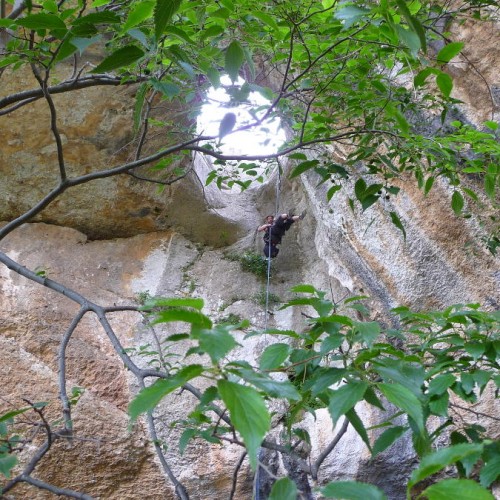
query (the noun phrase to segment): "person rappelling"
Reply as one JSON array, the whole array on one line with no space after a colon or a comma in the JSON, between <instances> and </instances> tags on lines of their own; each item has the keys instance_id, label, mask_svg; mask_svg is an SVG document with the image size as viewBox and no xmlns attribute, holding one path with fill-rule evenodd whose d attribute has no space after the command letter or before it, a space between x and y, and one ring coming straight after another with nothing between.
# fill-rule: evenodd
<instances>
[{"instance_id":1,"label":"person rappelling","mask_svg":"<svg viewBox=\"0 0 500 500\"><path fill-rule=\"evenodd\" d=\"M265 244L263 251L264 255L268 258L274 258L278 255L279 251L277 247L281 242L281 240L286 231L288 231L293 223L304 218L306 214L305 210L299 215L280 214L276 219L273 215L267 215L265 218L265 223L258 227L257 231L262 232L264 231L264 235L263 239Z\"/></svg>"}]
</instances>

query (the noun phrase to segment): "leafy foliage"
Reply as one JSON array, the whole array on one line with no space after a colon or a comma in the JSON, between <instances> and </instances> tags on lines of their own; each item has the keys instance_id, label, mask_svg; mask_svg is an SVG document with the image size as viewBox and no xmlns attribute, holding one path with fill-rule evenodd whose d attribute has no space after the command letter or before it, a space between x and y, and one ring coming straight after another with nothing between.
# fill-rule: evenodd
<instances>
[{"instance_id":1,"label":"leafy foliage","mask_svg":"<svg viewBox=\"0 0 500 500\"><path fill-rule=\"evenodd\" d=\"M477 491L481 498L492 498L486 489L499 475L493 469L500 459L500 448L484 434L484 429L455 420L451 395L465 404L474 403L489 386L500 388L499 362L500 356L500 313L482 311L474 304L453 306L441 312L415 313L404 307L393 309L403 327L389 330L379 323L354 321L348 314L359 309L359 296L344 301L345 315L318 290L310 285L299 285L292 290L301 296L288 302L282 308L307 306L317 314L309 318L304 332L270 331L286 341L273 343L262 352L258 365L254 366L243 360L235 360L231 353L238 343L230 343L220 352L220 343L203 343L199 328L209 324L209 318L191 323L183 308L173 307L167 321L181 321L191 326L187 337L199 346L189 350L187 355L207 353L212 362L208 364L186 365L166 380L160 380L140 393L131 404L130 415L135 418L139 413L151 410L158 402L162 391L167 394L188 380L203 376L214 380L198 406L185 423L186 428L181 445L184 450L190 439L199 438L222 442L236 431L241 437L253 467L257 467L257 454L270 430L269 411L266 406L278 399L286 409L281 414L287 434L285 445L291 447L302 411L314 413L323 408L329 412L333 425L343 417L351 423L375 457L409 433L416 453L422 460L408 481L408 495L422 481L455 464L459 476L458 483L447 480L428 489L429 498L447 491L455 491L462 483L465 491ZM321 491L326 497L359 498L386 498L375 486L352 482L336 482L325 486ZM383 411L381 421L375 427L367 428L355 409L360 400ZM453 428L451 445L432 452L450 433ZM276 491L293 489L289 482L276 482ZM230 419L224 419L225 427L220 425L220 415L225 415L224 406L229 412ZM445 424L435 428L433 416L444 419ZM203 329L206 335L220 335L216 327L209 330ZM386 429L378 437L371 430L380 426ZM481 476L481 484L474 481L472 471ZM156 311L156 323L166 317ZM214 420L209 414L212 410L219 416ZM254 332L250 335L263 335L267 332ZM180 376L189 371L189 377ZM407 417L402 425L401 416ZM286 374L285 380L278 374Z\"/></svg>"},{"instance_id":2,"label":"leafy foliage","mask_svg":"<svg viewBox=\"0 0 500 500\"><path fill-rule=\"evenodd\" d=\"M350 152L343 166L306 158L295 167L291 176L313 171L334 184L328 193L330 197L361 160L365 172L355 179L355 197L365 210L378 200L380 188L406 172L413 172L421 188L437 177L444 177L454 186L460 186L462 175L473 173L483 177L485 190L494 202L500 177L498 167L500 152L495 121L486 123L486 130L481 131L456 120L451 128L446 119L458 102L452 97L453 81L443 67L465 50L463 43L448 41L434 58L428 52L428 43L441 36L436 30L428 29L429 20L452 15L437 4L407 3L403 1L368 2L361 7L328 2L309 7L285 0L277 6L269 2L262 3L257 10L247 2L229 1L220 6L207 3L157 0L148 2L134 1L114 7L112 2L97 2L95 11L87 11L83 4L78 8L44 2L37 12L4 21L3 25L17 33L0 59L0 66L14 68L33 63L48 71L57 63L79 51L82 56L89 47L106 38L109 52L92 71L96 75L113 72L125 82L142 82L141 96L160 91L165 97L189 102L196 108L192 96L205 92L209 85L221 87L221 70L235 82L243 74L251 76L244 92L257 91L272 100L260 116L255 109L255 125L272 116L284 116L296 133L283 148L283 155L319 142L348 141ZM263 55L271 68L288 61L280 90L262 87L250 81L255 74L254 59ZM429 137L422 135L411 121L414 115L420 123L428 112L442 114L442 125ZM461 214L463 206L460 190L455 189L452 204L455 213ZM402 85L402 79L409 71L415 74L413 89ZM201 147L204 154L221 154L213 137L212 146ZM232 132L234 124L222 120L220 137ZM440 92L434 95L429 90L432 76ZM463 9L455 11L454 16L465 16L468 11L465 3ZM477 13L489 2L473 2ZM38 33L36 39L30 42L29 31ZM349 53L357 54L346 62L345 55ZM375 182L369 182L369 176L378 176ZM237 91L234 84L227 92Z\"/></svg>"},{"instance_id":3,"label":"leafy foliage","mask_svg":"<svg viewBox=\"0 0 500 500\"><path fill-rule=\"evenodd\" d=\"M251 251L247 251L240 255L235 255L232 257L240 262L241 268L243 270L251 273L255 275L260 278L264 278L267 276L268 268L268 261L261 255L255 252Z\"/></svg>"}]
</instances>

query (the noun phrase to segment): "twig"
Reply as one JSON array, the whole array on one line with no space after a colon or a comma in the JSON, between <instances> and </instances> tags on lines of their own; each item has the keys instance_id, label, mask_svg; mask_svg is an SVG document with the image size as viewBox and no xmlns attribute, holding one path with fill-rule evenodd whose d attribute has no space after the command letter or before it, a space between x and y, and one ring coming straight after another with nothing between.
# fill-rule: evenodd
<instances>
[{"instance_id":1,"label":"twig","mask_svg":"<svg viewBox=\"0 0 500 500\"><path fill-rule=\"evenodd\" d=\"M238 477L238 474L241 467L248 452L244 451L240 457L240 458L233 472L232 481L232 487L229 495L228 500L233 500L236 489Z\"/></svg>"},{"instance_id":2,"label":"twig","mask_svg":"<svg viewBox=\"0 0 500 500\"><path fill-rule=\"evenodd\" d=\"M189 500L189 496L187 491L180 481L177 479L168 463L160 446L155 424L152 414L152 411L148 411L146 417L148 424L149 431L155 450L165 472L173 484L177 495L180 500ZM138 377L139 382L142 389L145 389L144 378Z\"/></svg>"},{"instance_id":3,"label":"twig","mask_svg":"<svg viewBox=\"0 0 500 500\"><path fill-rule=\"evenodd\" d=\"M37 487L51 492L57 495L64 495L73 498L84 500L93 500L93 497L89 496L89 495L64 488L60 488L29 476L22 475L20 480Z\"/></svg>"},{"instance_id":4,"label":"twig","mask_svg":"<svg viewBox=\"0 0 500 500\"><path fill-rule=\"evenodd\" d=\"M64 335L60 345L58 353L59 381L59 395L63 408L64 429L71 434L72 430L71 410L66 388L66 348L73 333L80 321L89 309L86 307L82 307L74 318Z\"/></svg>"},{"instance_id":5,"label":"twig","mask_svg":"<svg viewBox=\"0 0 500 500\"><path fill-rule=\"evenodd\" d=\"M317 479L318 471L323 462L329 455L334 449L342 437L346 432L349 425L349 422L347 418L345 418L342 426L332 441L325 450L321 453L317 459L312 465L310 470L311 476L315 481Z\"/></svg>"}]
</instances>

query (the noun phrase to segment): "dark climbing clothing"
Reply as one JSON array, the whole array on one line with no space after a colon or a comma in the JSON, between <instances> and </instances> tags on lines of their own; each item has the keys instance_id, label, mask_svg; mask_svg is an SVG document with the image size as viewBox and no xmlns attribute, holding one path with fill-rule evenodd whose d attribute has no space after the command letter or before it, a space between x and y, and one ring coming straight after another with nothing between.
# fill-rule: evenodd
<instances>
[{"instance_id":1,"label":"dark climbing clothing","mask_svg":"<svg viewBox=\"0 0 500 500\"><path fill-rule=\"evenodd\" d=\"M276 245L266 242L263 251L265 256L268 257L274 258L278 255L279 251L279 250Z\"/></svg>"},{"instance_id":2,"label":"dark climbing clothing","mask_svg":"<svg viewBox=\"0 0 500 500\"><path fill-rule=\"evenodd\" d=\"M266 228L265 233L263 238L265 243L264 250L263 250L266 257L270 257L273 258L277 256L279 252L279 250L276 245L280 244L282 238L286 231L290 228L294 221L291 217L287 218L284 218L280 215L274 222L270 228Z\"/></svg>"}]
</instances>

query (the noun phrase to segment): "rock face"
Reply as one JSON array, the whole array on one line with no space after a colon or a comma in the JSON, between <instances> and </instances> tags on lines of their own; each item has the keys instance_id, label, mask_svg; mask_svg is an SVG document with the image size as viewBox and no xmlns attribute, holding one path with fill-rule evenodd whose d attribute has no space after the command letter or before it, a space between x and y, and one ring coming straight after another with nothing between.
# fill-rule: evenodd
<instances>
[{"instance_id":1,"label":"rock face","mask_svg":"<svg viewBox=\"0 0 500 500\"><path fill-rule=\"evenodd\" d=\"M267 320L261 299L264 282L242 268L226 254L250 249L260 252L262 243L255 230L264 215L275 211L274 182L239 196L203 187L208 167L196 158L196 168L187 178L159 194L153 185L127 176L104 179L73 189L48 207L34 223L22 225L0 243L0 249L29 269L36 269L99 304L122 306L137 302L146 295L202 297L206 314L218 320L231 315L249 319L254 327L262 328ZM389 309L400 304L423 309L441 308L453 303L479 302L498 310L500 302L500 263L478 243L483 231L475 219L456 219L449 205L450 187L437 184L426 198L409 180L399 196L384 200L364 213L353 213L348 206L349 189L329 202L312 174L282 185L280 208L308 209L307 218L288 231L273 271L271 292L283 301L290 297L290 286L305 282L327 291L336 302L349 295L369 294L373 319L391 323ZM60 453L56 447L37 469L37 477L59 486L77 489L102 499L174 498L173 489L151 449L143 422L128 430L127 403L138 387L117 356L95 316L87 314L68 346L68 376L70 385L86 389L74 411L76 439ZM78 308L73 302L0 266L0 410L25 399L50 402L48 415L58 416L57 373L58 346ZM40 102L29 111L17 111L8 116L9 129L2 129L0 204L0 220L11 220L38 202L56 184L56 154L44 123L49 118ZM60 103L67 111L61 118L69 164L76 173L88 173L125 158L122 148L130 139L130 110L125 104L128 90L83 91L77 110ZM194 442L180 459L175 451L180 432L166 423L184 418L194 402L184 395L172 395L159 407L161 438L168 446L167 458L177 477L187 486L193 499L227 498L232 486L232 471L240 456L239 447L211 447ZM334 478L356 478L380 485L393 500L404 498L404 477L415 458L402 443L371 464L367 449L351 429L321 470L318 485ZM138 363L145 362L139 347L155 343L154 330L134 311L110 314L112 327ZM483 121L485 92L470 90L477 73L457 68L457 96L466 101L471 121ZM331 419L320 411L315 422L308 416L304 422L311 434L313 459L332 437ZM267 318L271 327L300 330L305 326L299 310L285 309ZM240 336L240 355L255 360L266 344ZM238 480L236 498L251 498L252 478L246 462ZM54 498L48 493L26 486L14 490L12 498ZM389 217L391 211L397 212L407 231L406 242ZM488 46L489 65L498 69L498 50ZM495 88L498 71L484 72L490 88ZM366 422L378 422L368 408L359 410ZM28 77L10 84L30 87ZM494 116L498 116L498 103L490 100ZM177 332L174 328L160 331L161 336ZM464 39L477 40L471 33L464 31ZM12 89L5 85L0 92L5 95ZM477 50L485 49L481 40Z\"/></svg>"}]
</instances>

